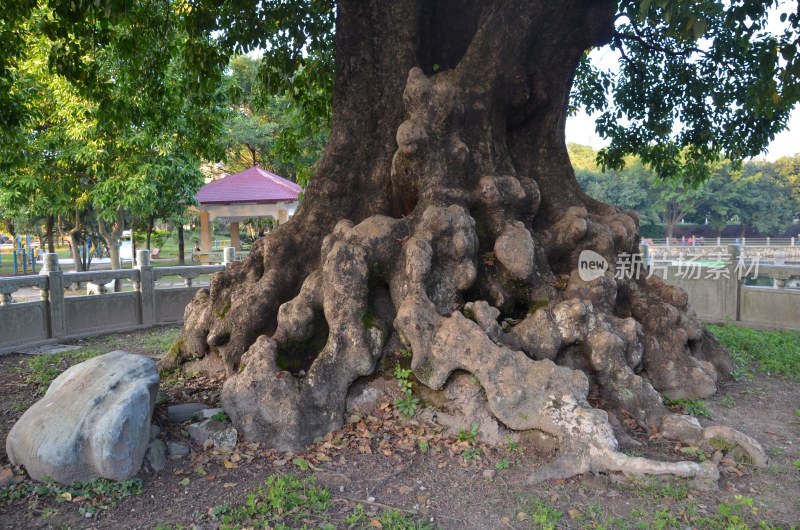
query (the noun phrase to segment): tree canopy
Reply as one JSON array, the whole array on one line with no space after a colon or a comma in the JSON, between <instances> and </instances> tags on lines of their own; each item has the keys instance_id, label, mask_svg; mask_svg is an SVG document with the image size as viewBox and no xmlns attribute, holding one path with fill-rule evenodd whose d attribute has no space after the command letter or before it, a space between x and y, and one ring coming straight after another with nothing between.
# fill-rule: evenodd
<instances>
[{"instance_id":1,"label":"tree canopy","mask_svg":"<svg viewBox=\"0 0 800 530\"><path fill-rule=\"evenodd\" d=\"M593 63L589 49L574 82L572 104L598 114L597 131L611 143L598 154L602 168L620 169L627 155L636 154L660 176L696 183L709 176L713 163L723 158L736 161L759 154L786 124L788 115L800 97L800 59L797 52L800 18L797 6L773 0L696 0L688 3L671 0L620 0L610 47L620 57L616 68L602 68ZM318 136L327 129L331 107L335 3L330 0L255 1L175 0L159 5L131 0L104 0L100 1L46 0L53 15L37 27L51 42L49 65L77 85L98 105L98 119L104 122L138 111L116 95L114 85L149 94L163 92L171 56L164 35L179 26L186 36L173 51L181 55L190 74L179 81L183 95L210 104L208 87L217 82L231 55L261 48L265 53L257 73L262 94L288 96L301 116L281 139L285 147L298 152L301 139ZM5 163L17 149L10 148L16 128L36 111L30 89L20 77L19 61L26 32L37 2L30 0L10 0L0 23L0 68L3 134ZM125 66L113 79L104 74L97 50L115 47L119 64Z\"/></svg>"}]
</instances>

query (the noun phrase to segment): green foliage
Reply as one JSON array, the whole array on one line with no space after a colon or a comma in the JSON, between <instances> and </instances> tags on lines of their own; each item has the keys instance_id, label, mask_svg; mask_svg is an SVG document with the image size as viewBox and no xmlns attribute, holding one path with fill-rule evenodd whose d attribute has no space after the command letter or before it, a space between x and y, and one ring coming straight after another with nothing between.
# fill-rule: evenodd
<instances>
[{"instance_id":1,"label":"green foliage","mask_svg":"<svg viewBox=\"0 0 800 530\"><path fill-rule=\"evenodd\" d=\"M458 432L456 437L457 441L465 441L471 444L475 442L480 426L480 422L477 421L472 423L469 430L462 429Z\"/></svg>"},{"instance_id":2,"label":"green foliage","mask_svg":"<svg viewBox=\"0 0 800 530\"><path fill-rule=\"evenodd\" d=\"M261 526L263 522L276 527L287 523L299 521L307 517L321 514L331 507L331 494L327 489L317 486L314 476L301 478L293 475L273 475L268 477L264 486L260 486L255 493L247 494L245 505L234 507L227 505L216 507L211 510L211 518L219 523L221 528L238 528L244 526Z\"/></svg>"},{"instance_id":3,"label":"green foliage","mask_svg":"<svg viewBox=\"0 0 800 530\"><path fill-rule=\"evenodd\" d=\"M509 469L511 462L506 458L504 458L495 463L495 468L498 470L502 470Z\"/></svg>"},{"instance_id":4,"label":"green foliage","mask_svg":"<svg viewBox=\"0 0 800 530\"><path fill-rule=\"evenodd\" d=\"M398 399L394 402L395 406L400 413L409 416L414 416L420 404L420 400L412 396L410 391L407 391L404 398Z\"/></svg>"},{"instance_id":5,"label":"green foliage","mask_svg":"<svg viewBox=\"0 0 800 530\"><path fill-rule=\"evenodd\" d=\"M121 210L141 218L172 217L186 208L203 182L199 167L201 157L219 158L212 139L218 128L221 107L217 91L222 65L209 69L201 80L192 71L190 54L184 53L190 39L185 26L185 13L168 3L126 2L124 6L107 2L68 2L57 0L36 2L19 22L25 50L16 57L15 93L25 95L26 118L18 121L14 133L15 147L27 156L8 158L0 200L1 208L26 216L67 216L78 231L89 216L112 222ZM203 46L195 41L190 48L196 52Z\"/></svg>"},{"instance_id":6,"label":"green foliage","mask_svg":"<svg viewBox=\"0 0 800 530\"><path fill-rule=\"evenodd\" d=\"M427 521L414 518L397 510L387 510L376 519L381 523L383 529L392 530L434 530L434 525Z\"/></svg>"},{"instance_id":7,"label":"green foliage","mask_svg":"<svg viewBox=\"0 0 800 530\"><path fill-rule=\"evenodd\" d=\"M394 374L405 397L395 400L394 404L397 410L402 414L410 416L414 416L420 404L420 400L412 395L413 384L410 380L412 370L403 368L398 364L395 368Z\"/></svg>"},{"instance_id":8,"label":"green foliage","mask_svg":"<svg viewBox=\"0 0 800 530\"><path fill-rule=\"evenodd\" d=\"M713 414L707 407L704 401L700 399L691 399L687 398L675 399L670 399L668 395L664 395L664 404L668 406L680 409L683 413L698 417L712 418Z\"/></svg>"},{"instance_id":9,"label":"green foliage","mask_svg":"<svg viewBox=\"0 0 800 530\"><path fill-rule=\"evenodd\" d=\"M171 231L163 229L155 229L151 234L151 248L162 248L172 235ZM146 241L146 232L142 230L138 230L134 232L134 237L137 247L144 248Z\"/></svg>"},{"instance_id":10,"label":"green foliage","mask_svg":"<svg viewBox=\"0 0 800 530\"><path fill-rule=\"evenodd\" d=\"M733 358L739 368L755 367L763 373L784 375L796 379L800 379L800 331L768 331L730 325L726 326L707 325L708 330L730 351Z\"/></svg>"},{"instance_id":11,"label":"green foliage","mask_svg":"<svg viewBox=\"0 0 800 530\"><path fill-rule=\"evenodd\" d=\"M461 455L464 460L469 464L481 459L482 453L481 448L469 447L463 451Z\"/></svg>"},{"instance_id":12,"label":"green foliage","mask_svg":"<svg viewBox=\"0 0 800 530\"><path fill-rule=\"evenodd\" d=\"M751 525L757 518L759 509L755 504L754 499L740 495L734 495L735 502L729 503L719 503L718 510L719 517L711 524L716 523L715 528L726 528L726 530L746 530L754 526L765 529L775 528L761 521L751 527Z\"/></svg>"},{"instance_id":13,"label":"green foliage","mask_svg":"<svg viewBox=\"0 0 800 530\"><path fill-rule=\"evenodd\" d=\"M699 183L709 175L711 165L722 157L737 160L757 155L766 148L776 132L784 128L790 112L800 97L800 89L794 81L800 71L800 54L796 53L800 19L792 4L769 2L724 2L720 0L702 0L692 3L661 0L625 0L619 3L611 47L619 57L617 69L598 67L586 56L579 68L573 94L573 104L599 114L596 131L612 143L600 152L598 159L603 168L620 169L626 154L635 153L661 177L691 184ZM767 23L772 11L780 13L781 26L775 29Z\"/></svg>"},{"instance_id":14,"label":"green foliage","mask_svg":"<svg viewBox=\"0 0 800 530\"><path fill-rule=\"evenodd\" d=\"M708 456L703 449L695 447L683 447L680 451L685 454L695 456L699 462L703 462L708 460Z\"/></svg>"},{"instance_id":15,"label":"green foliage","mask_svg":"<svg viewBox=\"0 0 800 530\"><path fill-rule=\"evenodd\" d=\"M674 501L681 501L686 499L689 493L689 485L680 482L664 481L654 479L646 480L641 480L635 481L625 488L643 502L654 502L661 503L664 498L668 498Z\"/></svg>"},{"instance_id":16,"label":"green foliage","mask_svg":"<svg viewBox=\"0 0 800 530\"><path fill-rule=\"evenodd\" d=\"M389 510L381 514L374 517L368 513L363 504L358 503L355 507L352 512L345 520L348 528L369 529L378 527L390 530L433 530L436 528L432 524L426 521L416 519L397 510ZM371 522L373 519L381 525L377 525Z\"/></svg>"},{"instance_id":17,"label":"green foliage","mask_svg":"<svg viewBox=\"0 0 800 530\"><path fill-rule=\"evenodd\" d=\"M536 498L531 498L525 503L524 512L529 519L530 525L532 528L544 530L555 530L563 516L564 513L552 507L543 500Z\"/></svg>"},{"instance_id":18,"label":"green foliage","mask_svg":"<svg viewBox=\"0 0 800 530\"><path fill-rule=\"evenodd\" d=\"M74 502L80 506L79 512L86 517L92 517L100 511L115 506L121 500L129 496L142 494L143 490L141 478L134 478L119 482L106 479L98 479L86 482L76 482L70 485L62 485L46 478L42 484L36 484L27 482L0 489L0 504L33 496L35 497L52 498L59 502Z\"/></svg>"},{"instance_id":19,"label":"green foliage","mask_svg":"<svg viewBox=\"0 0 800 530\"><path fill-rule=\"evenodd\" d=\"M227 415L224 411L220 411L213 415L212 415L211 419L214 420L221 422L225 422L229 421L229 419Z\"/></svg>"},{"instance_id":20,"label":"green foliage","mask_svg":"<svg viewBox=\"0 0 800 530\"><path fill-rule=\"evenodd\" d=\"M226 132L222 142L227 154L227 172L237 172L257 164L291 180L295 180L305 186L322 153L322 149L328 138L327 118L301 114L301 109L283 87L265 85L260 78L261 71L269 66L262 60L254 59L244 55L236 55L231 58L225 79L225 83L231 107L223 127ZM277 91L270 93L270 89Z\"/></svg>"}]
</instances>

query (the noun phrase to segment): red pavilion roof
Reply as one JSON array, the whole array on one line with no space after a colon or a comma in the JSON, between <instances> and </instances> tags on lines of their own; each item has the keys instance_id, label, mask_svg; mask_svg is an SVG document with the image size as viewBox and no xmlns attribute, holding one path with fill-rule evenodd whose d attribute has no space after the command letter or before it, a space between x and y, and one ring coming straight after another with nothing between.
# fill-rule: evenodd
<instances>
[{"instance_id":1,"label":"red pavilion roof","mask_svg":"<svg viewBox=\"0 0 800 530\"><path fill-rule=\"evenodd\" d=\"M268 171L256 166L239 173L211 182L199 190L196 196L197 200L200 204L241 203L272 203L297 201L299 195L303 190L300 186Z\"/></svg>"}]
</instances>

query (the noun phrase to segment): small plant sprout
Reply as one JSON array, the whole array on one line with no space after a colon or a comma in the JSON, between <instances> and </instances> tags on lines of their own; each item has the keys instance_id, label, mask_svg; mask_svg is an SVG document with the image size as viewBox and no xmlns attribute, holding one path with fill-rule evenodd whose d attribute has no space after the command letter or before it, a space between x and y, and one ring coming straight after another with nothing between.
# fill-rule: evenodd
<instances>
[{"instance_id":1,"label":"small plant sprout","mask_svg":"<svg viewBox=\"0 0 800 530\"><path fill-rule=\"evenodd\" d=\"M405 397L395 400L394 405L399 413L409 416L414 416L420 404L420 400L413 396L412 390L413 384L410 379L413 370L403 368L398 364L395 369L394 374Z\"/></svg>"},{"instance_id":2,"label":"small plant sprout","mask_svg":"<svg viewBox=\"0 0 800 530\"><path fill-rule=\"evenodd\" d=\"M223 411L221 411L216 413L210 418L212 419L221 422L226 422L228 421L228 417L226 413Z\"/></svg>"},{"instance_id":3,"label":"small plant sprout","mask_svg":"<svg viewBox=\"0 0 800 530\"><path fill-rule=\"evenodd\" d=\"M482 450L480 448L470 447L463 451L462 456L467 463L472 463L481 458L482 454Z\"/></svg>"},{"instance_id":4,"label":"small plant sprout","mask_svg":"<svg viewBox=\"0 0 800 530\"><path fill-rule=\"evenodd\" d=\"M469 431L463 429L458 432L457 437L457 441L464 441L471 444L475 442L480 426L480 422L477 421L472 423Z\"/></svg>"}]
</instances>

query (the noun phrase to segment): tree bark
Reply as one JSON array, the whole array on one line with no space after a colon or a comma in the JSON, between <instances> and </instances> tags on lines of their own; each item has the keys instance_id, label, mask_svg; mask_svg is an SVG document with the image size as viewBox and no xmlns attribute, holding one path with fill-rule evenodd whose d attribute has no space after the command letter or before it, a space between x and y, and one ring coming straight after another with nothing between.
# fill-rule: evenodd
<instances>
[{"instance_id":1,"label":"tree bark","mask_svg":"<svg viewBox=\"0 0 800 530\"><path fill-rule=\"evenodd\" d=\"M185 265L185 246L184 233L183 220L180 220L177 224L178 246L178 265Z\"/></svg>"},{"instance_id":2,"label":"tree bark","mask_svg":"<svg viewBox=\"0 0 800 530\"><path fill-rule=\"evenodd\" d=\"M76 210L75 215L75 220L72 229L68 232L68 237L70 244L70 249L76 272L82 272L87 270L80 253L80 249L83 243L81 223L80 212Z\"/></svg>"},{"instance_id":3,"label":"tree bark","mask_svg":"<svg viewBox=\"0 0 800 530\"><path fill-rule=\"evenodd\" d=\"M733 369L728 356L704 331L681 290L634 270L621 275L616 255L638 253L638 216L583 194L570 165L564 138L569 95L577 64L587 49L610 41L616 4L610 1L448 2L347 0L337 3L336 76L331 137L320 165L293 220L255 242L248 259L213 277L209 290L200 290L188 309L179 348L161 362L161 368L174 369L183 359L211 355L223 359L228 377L221 394L224 407L245 436L285 449L300 447L342 424L347 390L355 380L375 372L378 360L402 343L413 352L411 366L418 381L433 389L444 388L455 370L467 370L480 380L493 416L513 430L540 429L561 441L561 458L537 472L537 480L599 470L715 477L716 467L688 462L669 464L629 458L615 450L618 445L605 415L587 403L588 389L598 392L609 414L626 414L650 430L703 445L711 434L697 423L667 411L656 390L667 391L672 398L709 396L718 378ZM593 250L610 264L606 275L586 280L578 269L583 250ZM733 430L713 435L734 440L756 461L765 461L758 444Z\"/></svg>"},{"instance_id":4,"label":"tree bark","mask_svg":"<svg viewBox=\"0 0 800 530\"><path fill-rule=\"evenodd\" d=\"M664 223L665 231L665 237L670 241L672 240L674 236L674 232L675 224L674 222L666 222Z\"/></svg>"},{"instance_id":5,"label":"tree bark","mask_svg":"<svg viewBox=\"0 0 800 530\"><path fill-rule=\"evenodd\" d=\"M99 232L108 247L109 251L111 266L111 270L116 270L121 268L120 252L121 242L121 238L124 228L123 212L121 208L115 212L115 219L110 228L107 222L101 218L98 218L98 226Z\"/></svg>"},{"instance_id":6,"label":"tree bark","mask_svg":"<svg viewBox=\"0 0 800 530\"><path fill-rule=\"evenodd\" d=\"M98 217L98 229L100 234L105 241L109 250L110 264L111 270L117 270L122 268L120 255L121 241L121 237L124 230L124 221L122 208L118 208L115 214L115 219L110 228L102 218ZM118 279L114 281L114 292L121 292L122 285L122 281ZM135 249L134 251L134 259L135 257Z\"/></svg>"},{"instance_id":7,"label":"tree bark","mask_svg":"<svg viewBox=\"0 0 800 530\"><path fill-rule=\"evenodd\" d=\"M151 237L153 230L154 224L154 220L153 216L149 216L147 223L146 242L146 247L148 251L151 251Z\"/></svg>"},{"instance_id":8,"label":"tree bark","mask_svg":"<svg viewBox=\"0 0 800 530\"><path fill-rule=\"evenodd\" d=\"M54 241L55 233L54 226L55 222L55 218L52 214L47 217L46 228L46 235L48 251L50 253L55 253L55 239Z\"/></svg>"}]
</instances>

